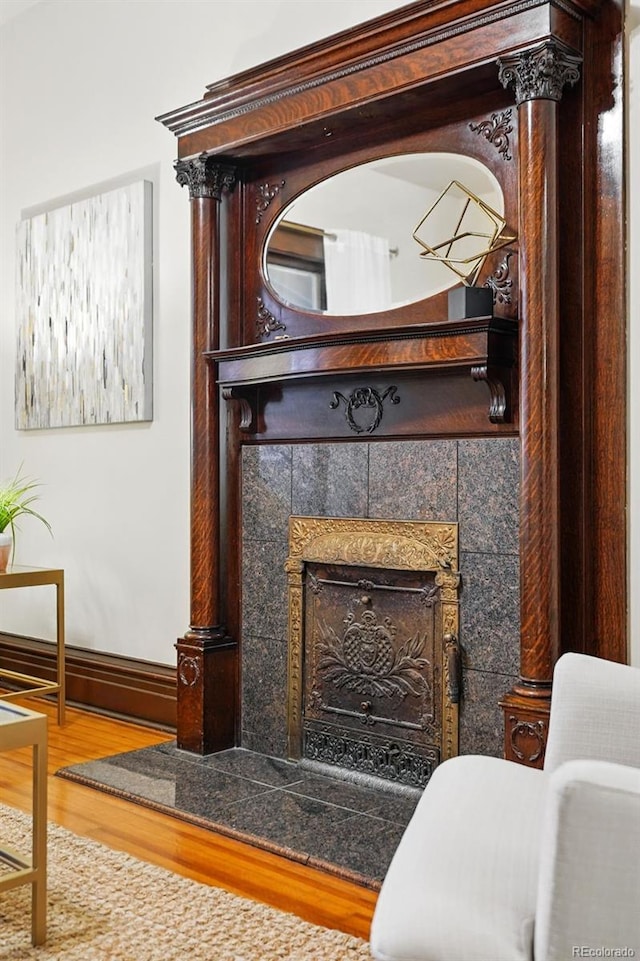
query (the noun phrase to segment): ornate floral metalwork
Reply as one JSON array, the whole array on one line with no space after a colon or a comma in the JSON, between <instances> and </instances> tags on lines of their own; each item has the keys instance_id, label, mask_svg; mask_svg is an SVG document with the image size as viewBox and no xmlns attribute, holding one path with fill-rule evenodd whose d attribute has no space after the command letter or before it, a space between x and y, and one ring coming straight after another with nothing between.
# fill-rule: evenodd
<instances>
[{"instance_id":1,"label":"ornate floral metalwork","mask_svg":"<svg viewBox=\"0 0 640 961\"><path fill-rule=\"evenodd\" d=\"M401 402L397 395L397 387L391 385L381 394L373 387L360 387L355 389L348 398L338 391L333 392L333 398L329 405L331 409L337 409L342 401L345 406L345 416L350 429L356 433L373 433L382 421L384 401L388 398L392 404L396 405ZM368 423L358 423L354 416L354 412L363 409L373 412Z\"/></svg>"},{"instance_id":2,"label":"ornate floral metalwork","mask_svg":"<svg viewBox=\"0 0 640 961\"><path fill-rule=\"evenodd\" d=\"M525 51L498 61L499 79L505 88L513 86L517 105L535 99L561 100L564 86L568 84L573 85L579 80L580 74L579 67L582 61L581 57L570 53L567 49L551 40L534 49Z\"/></svg>"},{"instance_id":3,"label":"ornate floral metalwork","mask_svg":"<svg viewBox=\"0 0 640 961\"><path fill-rule=\"evenodd\" d=\"M273 332L279 330L286 330L286 325L276 319L274 315L267 309L261 297L257 297L257 302L258 314L256 324L256 328L258 336L268 335Z\"/></svg>"},{"instance_id":4,"label":"ornate floral metalwork","mask_svg":"<svg viewBox=\"0 0 640 961\"><path fill-rule=\"evenodd\" d=\"M319 634L317 645L319 656L318 668L324 680L338 688L352 691L365 696L390 697L397 695L404 699L408 695L421 698L427 688L424 670L429 662L420 655L424 652L425 639L418 634L408 639L400 648L396 649L394 643L396 628L387 616L380 624L375 610L368 609L362 612L359 621L351 611L345 619L346 629L341 639L331 626L323 622L319 624Z\"/></svg>"},{"instance_id":5,"label":"ornate floral metalwork","mask_svg":"<svg viewBox=\"0 0 640 961\"><path fill-rule=\"evenodd\" d=\"M276 197L287 181L283 180L279 183L275 184L266 183L258 186L258 192L259 196L256 199L256 206L257 210L256 217L256 224L260 223L263 215L266 211L275 197Z\"/></svg>"},{"instance_id":6,"label":"ornate floral metalwork","mask_svg":"<svg viewBox=\"0 0 640 961\"><path fill-rule=\"evenodd\" d=\"M301 700L302 670L302 598L301 573L297 576L289 577L288 606L289 631L288 642L288 718L290 727L299 731L301 724Z\"/></svg>"},{"instance_id":7,"label":"ornate floral metalwork","mask_svg":"<svg viewBox=\"0 0 640 961\"><path fill-rule=\"evenodd\" d=\"M496 148L505 161L511 161L513 158L509 151L509 134L513 132L513 127L511 123L512 109L510 108L505 111L492 114L491 119L483 121L477 124L469 123L469 128L474 132L485 137L487 141L495 145Z\"/></svg>"},{"instance_id":8,"label":"ornate floral metalwork","mask_svg":"<svg viewBox=\"0 0 640 961\"><path fill-rule=\"evenodd\" d=\"M513 255L513 251L507 251L504 258L494 272L486 281L484 286L489 288L493 291L494 299L494 303L511 304L511 290L514 282L509 278L509 260Z\"/></svg>"},{"instance_id":9,"label":"ornate floral metalwork","mask_svg":"<svg viewBox=\"0 0 640 961\"><path fill-rule=\"evenodd\" d=\"M393 521L351 518L318 518L303 516L291 516L289 530L289 554L287 570L298 570L305 561L353 565L363 564L369 567L415 570L438 570L438 577L445 577L445 572L456 572L458 564L458 541L457 524L451 523ZM447 589L454 589L448 582ZM453 573L454 580L460 576Z\"/></svg>"},{"instance_id":10,"label":"ornate floral metalwork","mask_svg":"<svg viewBox=\"0 0 640 961\"><path fill-rule=\"evenodd\" d=\"M305 757L323 763L340 766L344 769L355 771L418 788L424 788L438 762L437 752L427 751L422 754L410 745L399 741L378 739L371 735L358 736L344 732L337 733L332 728L312 729L305 730Z\"/></svg>"},{"instance_id":11,"label":"ornate floral metalwork","mask_svg":"<svg viewBox=\"0 0 640 961\"><path fill-rule=\"evenodd\" d=\"M224 189L232 190L236 182L236 172L234 167L220 163L203 152L199 157L186 160L179 160L175 163L176 179L179 184L188 187L190 198L209 198L220 200Z\"/></svg>"},{"instance_id":12,"label":"ornate floral metalwork","mask_svg":"<svg viewBox=\"0 0 640 961\"><path fill-rule=\"evenodd\" d=\"M300 757L302 748L302 700L304 607L302 583L307 564L346 565L398 570L435 572L434 582L438 592L439 630L442 649L437 653L442 673L441 698L440 759L454 756L458 750L458 704L451 701L449 694L455 687L455 677L448 677L454 662L445 655L444 635L458 636L459 612L458 590L459 586L457 524L447 523L395 521L353 518L323 518L291 516L289 530L289 555L286 562L289 588L289 698L288 730L290 757ZM379 633L370 649L359 648L350 634L348 652L338 631L326 632L324 653L332 663L327 665L346 683L357 682L356 677L367 679L362 698L370 697L365 688L374 681L413 684L413 675L404 671L405 667L412 671L421 657L421 637L412 636L390 660L386 641L392 636L391 625L377 623L389 633ZM362 700L359 713L355 706L344 712L366 724L382 721ZM375 634L373 619L363 615L351 620ZM406 728L424 728L423 718L415 718L419 723L403 723ZM369 591L369 581L357 581L358 589ZM427 606L433 601L428 589L424 599ZM369 597L366 610L371 610ZM340 714L336 707L331 713Z\"/></svg>"}]
</instances>

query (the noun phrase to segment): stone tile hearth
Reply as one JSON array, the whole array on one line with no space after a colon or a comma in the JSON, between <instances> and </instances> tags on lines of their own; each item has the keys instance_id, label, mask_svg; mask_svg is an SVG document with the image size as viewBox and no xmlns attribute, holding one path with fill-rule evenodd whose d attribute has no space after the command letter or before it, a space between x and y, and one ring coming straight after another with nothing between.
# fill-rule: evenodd
<instances>
[{"instance_id":1,"label":"stone tile hearth","mask_svg":"<svg viewBox=\"0 0 640 961\"><path fill-rule=\"evenodd\" d=\"M178 750L173 741L150 747L80 764L59 771L58 775L104 790L268 848L296 860L324 867L374 887L383 879L392 856L421 793L415 791L381 790L317 773L298 764L237 748L203 757Z\"/></svg>"}]
</instances>

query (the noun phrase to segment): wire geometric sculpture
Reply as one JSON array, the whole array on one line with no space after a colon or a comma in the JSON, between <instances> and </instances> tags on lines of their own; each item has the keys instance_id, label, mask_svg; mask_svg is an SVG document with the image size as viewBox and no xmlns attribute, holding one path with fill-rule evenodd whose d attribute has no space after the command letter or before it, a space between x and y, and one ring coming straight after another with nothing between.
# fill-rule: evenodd
<instances>
[{"instance_id":1,"label":"wire geometric sculpture","mask_svg":"<svg viewBox=\"0 0 640 961\"><path fill-rule=\"evenodd\" d=\"M474 286L486 257L495 250L515 241L515 235L505 234L506 221L501 215L462 184L454 180L443 191L415 228L412 236L423 249L422 258L441 262L455 273L466 286ZM449 227L454 224L452 233ZM439 239L444 232L445 238Z\"/></svg>"}]
</instances>

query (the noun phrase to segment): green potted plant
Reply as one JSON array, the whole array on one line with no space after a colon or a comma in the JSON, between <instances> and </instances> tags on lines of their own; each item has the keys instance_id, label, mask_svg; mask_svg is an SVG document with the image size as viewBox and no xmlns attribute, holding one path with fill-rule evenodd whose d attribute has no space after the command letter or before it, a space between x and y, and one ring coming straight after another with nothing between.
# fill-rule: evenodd
<instances>
[{"instance_id":1,"label":"green potted plant","mask_svg":"<svg viewBox=\"0 0 640 961\"><path fill-rule=\"evenodd\" d=\"M40 497L35 491L41 485L38 481L23 475L20 468L13 479L4 484L0 484L0 574L6 571L12 550L12 542L15 551L15 532L17 527L16 520L23 515L29 515L38 519L43 522L51 534L51 527L48 521L31 506Z\"/></svg>"}]
</instances>

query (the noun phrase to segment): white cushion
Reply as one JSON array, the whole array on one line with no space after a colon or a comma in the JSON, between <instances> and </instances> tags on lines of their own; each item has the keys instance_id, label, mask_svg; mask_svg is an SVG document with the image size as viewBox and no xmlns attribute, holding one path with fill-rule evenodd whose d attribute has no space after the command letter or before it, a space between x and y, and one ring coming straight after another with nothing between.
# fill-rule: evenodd
<instances>
[{"instance_id":1,"label":"white cushion","mask_svg":"<svg viewBox=\"0 0 640 961\"><path fill-rule=\"evenodd\" d=\"M640 957L640 770L606 761L567 761L559 767L549 779L540 863L535 931L535 957L541 961L559 961L578 956L577 951L584 948L583 957Z\"/></svg>"},{"instance_id":2,"label":"white cushion","mask_svg":"<svg viewBox=\"0 0 640 961\"><path fill-rule=\"evenodd\" d=\"M594 657L575 653L566 653L558 661L554 670L550 723L544 766L546 771L552 771L567 760L582 759L599 760L640 767L640 669Z\"/></svg>"},{"instance_id":3,"label":"white cushion","mask_svg":"<svg viewBox=\"0 0 640 961\"><path fill-rule=\"evenodd\" d=\"M434 773L403 836L383 884L374 915L370 941L373 957L380 961L531 961L543 803L548 776L540 771L492 757L460 756L442 763Z\"/></svg>"}]
</instances>

